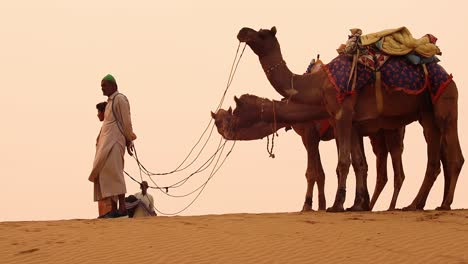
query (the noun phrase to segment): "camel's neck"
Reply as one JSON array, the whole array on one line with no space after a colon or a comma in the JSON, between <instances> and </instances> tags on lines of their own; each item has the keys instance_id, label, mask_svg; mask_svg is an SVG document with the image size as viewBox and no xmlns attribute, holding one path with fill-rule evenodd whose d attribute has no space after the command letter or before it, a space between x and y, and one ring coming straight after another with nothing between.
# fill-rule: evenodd
<instances>
[{"instance_id":1,"label":"camel's neck","mask_svg":"<svg viewBox=\"0 0 468 264\"><path fill-rule=\"evenodd\" d=\"M321 90L323 83L323 76L314 76L314 74L302 75L293 74L284 61L280 50L278 52L259 58L262 67L269 81L276 91L284 97L292 100L298 102L310 104L317 104L321 103L323 98ZM319 73L323 73L320 70Z\"/></svg>"},{"instance_id":2,"label":"camel's neck","mask_svg":"<svg viewBox=\"0 0 468 264\"><path fill-rule=\"evenodd\" d=\"M278 122L275 127L269 122L256 122L253 126L245 128L235 128L231 131L225 132L223 136L229 140L254 140L261 139L267 136L272 134L282 128L288 126L288 124Z\"/></svg>"},{"instance_id":3,"label":"camel's neck","mask_svg":"<svg viewBox=\"0 0 468 264\"><path fill-rule=\"evenodd\" d=\"M315 104L302 104L296 103L289 101L275 101L265 100L261 102L263 103L261 117L264 122L279 122L293 124L295 123L306 122L323 119L329 117L329 115L325 107L321 104L313 105Z\"/></svg>"}]
</instances>

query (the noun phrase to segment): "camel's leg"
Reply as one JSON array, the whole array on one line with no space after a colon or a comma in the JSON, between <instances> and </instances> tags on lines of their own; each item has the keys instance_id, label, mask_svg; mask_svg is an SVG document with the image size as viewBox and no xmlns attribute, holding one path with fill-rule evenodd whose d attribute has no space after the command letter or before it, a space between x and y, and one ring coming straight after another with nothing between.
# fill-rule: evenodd
<instances>
[{"instance_id":1,"label":"camel's leg","mask_svg":"<svg viewBox=\"0 0 468 264\"><path fill-rule=\"evenodd\" d=\"M338 181L338 185L334 203L332 207L328 208L326 212L343 212L344 208L343 206L346 196L346 182L351 162L350 154L351 148L352 117L353 113L354 97L348 97L342 102L341 107L335 115L335 139L337 140L338 150L338 163L337 167Z\"/></svg>"},{"instance_id":2,"label":"camel's leg","mask_svg":"<svg viewBox=\"0 0 468 264\"><path fill-rule=\"evenodd\" d=\"M434 111L437 124L441 131L443 149L442 150L442 160L444 163L445 184L449 186L444 186L444 199L440 207L436 208L439 210L450 210L453 201L456 184L461 170L464 163L464 159L461 148L458 135L458 128L457 124L458 120L458 91L455 83L452 81L434 105Z\"/></svg>"},{"instance_id":3,"label":"camel's leg","mask_svg":"<svg viewBox=\"0 0 468 264\"><path fill-rule=\"evenodd\" d=\"M369 195L367 185L367 176L368 166L365 155L363 142L363 138L357 134L357 130L353 129L352 134L352 141L351 158L356 177L356 191L354 205L346 210L351 211L370 211L369 199Z\"/></svg>"},{"instance_id":4,"label":"camel's leg","mask_svg":"<svg viewBox=\"0 0 468 264\"><path fill-rule=\"evenodd\" d=\"M430 190L432 187L437 177L440 172L440 161L441 135L439 130L435 123L434 114L430 112L423 112L421 116L420 122L423 127L423 130L427 145L427 153L428 157L426 171L424 179L419 191L417 195L413 201L409 206L403 208L403 210L423 210Z\"/></svg>"},{"instance_id":5,"label":"camel's leg","mask_svg":"<svg viewBox=\"0 0 468 264\"><path fill-rule=\"evenodd\" d=\"M312 207L313 193L314 186L317 181L319 177L319 165L321 169L319 154L319 150L318 145L319 145L320 137L314 126L303 130L302 140L307 152L307 158L308 160L306 172L307 187L304 205L303 206L302 212L312 211ZM319 190L319 196L320 194L320 188Z\"/></svg>"},{"instance_id":6,"label":"camel's leg","mask_svg":"<svg viewBox=\"0 0 468 264\"><path fill-rule=\"evenodd\" d=\"M447 154L446 149L447 149L443 142L442 141L441 150L441 161L443 166L444 176L444 189L443 200L445 200L447 196L449 190L450 182L450 177L448 177L448 169L447 164L448 166L447 159Z\"/></svg>"},{"instance_id":7,"label":"camel's leg","mask_svg":"<svg viewBox=\"0 0 468 264\"><path fill-rule=\"evenodd\" d=\"M326 210L326 203L324 187L325 183L325 175L321 161L320 154L317 150L317 160L318 174L317 183L318 191L319 209L317 210Z\"/></svg>"},{"instance_id":8,"label":"camel's leg","mask_svg":"<svg viewBox=\"0 0 468 264\"><path fill-rule=\"evenodd\" d=\"M377 176L376 183L373 195L370 204L370 210L372 210L378 198L385 186L388 180L387 171L387 162L388 152L386 144L383 130L381 130L372 136L370 136L373 151L376 156L376 168Z\"/></svg>"},{"instance_id":9,"label":"camel's leg","mask_svg":"<svg viewBox=\"0 0 468 264\"><path fill-rule=\"evenodd\" d=\"M404 145L403 147L403 142L405 130L405 127L394 130L387 130L384 132L385 134L386 145L391 155L393 168L394 172L394 189L392 198L388 211L395 210L397 199L402 185L405 178L402 161L402 156Z\"/></svg>"}]
</instances>

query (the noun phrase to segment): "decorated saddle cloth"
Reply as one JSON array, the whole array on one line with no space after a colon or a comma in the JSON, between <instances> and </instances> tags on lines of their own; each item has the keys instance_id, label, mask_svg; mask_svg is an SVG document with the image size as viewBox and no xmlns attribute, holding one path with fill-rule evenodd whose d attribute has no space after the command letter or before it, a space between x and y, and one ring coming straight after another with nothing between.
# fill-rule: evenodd
<instances>
[{"instance_id":1,"label":"decorated saddle cloth","mask_svg":"<svg viewBox=\"0 0 468 264\"><path fill-rule=\"evenodd\" d=\"M438 64L434 62L426 64L427 72L426 76L424 67L412 63L403 56L390 56L381 58L385 62L377 67L381 74L381 78L382 86L386 88L401 91L410 94L418 94L422 92L428 88L434 103L452 79L452 75L450 75ZM342 53L329 63L322 66L338 93L338 99L342 100L348 95L354 94L364 87L375 83L375 70L360 63L356 64L356 80L353 91L353 86L350 82L350 77L353 61L353 57Z\"/></svg>"}]
</instances>

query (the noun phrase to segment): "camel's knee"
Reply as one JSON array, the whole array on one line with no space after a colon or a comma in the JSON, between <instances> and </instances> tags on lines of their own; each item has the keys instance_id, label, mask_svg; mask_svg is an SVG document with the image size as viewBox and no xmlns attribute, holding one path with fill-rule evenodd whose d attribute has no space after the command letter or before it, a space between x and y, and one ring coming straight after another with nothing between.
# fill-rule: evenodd
<instances>
[{"instance_id":1,"label":"camel's knee","mask_svg":"<svg viewBox=\"0 0 468 264\"><path fill-rule=\"evenodd\" d=\"M457 175L460 173L465 161L464 157L461 151L461 147L460 149L459 147L457 155L453 161L455 164L455 168Z\"/></svg>"},{"instance_id":2,"label":"camel's knee","mask_svg":"<svg viewBox=\"0 0 468 264\"><path fill-rule=\"evenodd\" d=\"M367 163L365 159L360 155L358 157L354 156L352 157L352 161L351 161L353 166L360 167L367 167Z\"/></svg>"},{"instance_id":3,"label":"camel's knee","mask_svg":"<svg viewBox=\"0 0 468 264\"><path fill-rule=\"evenodd\" d=\"M352 151L351 163L355 171L359 171L363 170L367 171L368 169L368 165L363 153L362 153L355 151L353 153Z\"/></svg>"},{"instance_id":4,"label":"camel's knee","mask_svg":"<svg viewBox=\"0 0 468 264\"><path fill-rule=\"evenodd\" d=\"M428 162L426 172L427 172L426 175L431 178L429 178L430 180L435 181L435 180L438 176L439 175L441 170L440 167L440 161L430 161L432 162Z\"/></svg>"},{"instance_id":5,"label":"camel's knee","mask_svg":"<svg viewBox=\"0 0 468 264\"><path fill-rule=\"evenodd\" d=\"M405 175L402 173L397 174L399 175L395 174L394 181L394 187L400 187L402 186L405 179Z\"/></svg>"},{"instance_id":6,"label":"camel's knee","mask_svg":"<svg viewBox=\"0 0 468 264\"><path fill-rule=\"evenodd\" d=\"M344 159L340 159L338 160L338 164L336 170L338 175L341 175L343 173L347 173L351 164L351 162L350 158L346 158Z\"/></svg>"},{"instance_id":7,"label":"camel's knee","mask_svg":"<svg viewBox=\"0 0 468 264\"><path fill-rule=\"evenodd\" d=\"M354 162L354 160L353 159L352 165L354 170L356 174L360 173L364 173L368 171L368 167L367 163L360 161Z\"/></svg>"},{"instance_id":8,"label":"camel's knee","mask_svg":"<svg viewBox=\"0 0 468 264\"><path fill-rule=\"evenodd\" d=\"M460 157L454 160L448 162L448 164L449 168L453 169L454 174L453 172L452 178L453 177L459 178L458 177L464 164L464 160L463 156Z\"/></svg>"},{"instance_id":9,"label":"camel's knee","mask_svg":"<svg viewBox=\"0 0 468 264\"><path fill-rule=\"evenodd\" d=\"M388 181L388 178L386 174L382 175L378 175L377 179L376 180L376 186L385 186Z\"/></svg>"},{"instance_id":10,"label":"camel's knee","mask_svg":"<svg viewBox=\"0 0 468 264\"><path fill-rule=\"evenodd\" d=\"M458 172L459 174L463 166L465 161L463 155L462 156L461 154L460 159L458 163L457 170L458 168Z\"/></svg>"},{"instance_id":11,"label":"camel's knee","mask_svg":"<svg viewBox=\"0 0 468 264\"><path fill-rule=\"evenodd\" d=\"M317 178L318 178L316 173L313 173L313 171L308 169L305 174L306 179L308 183L313 183L317 182Z\"/></svg>"}]
</instances>

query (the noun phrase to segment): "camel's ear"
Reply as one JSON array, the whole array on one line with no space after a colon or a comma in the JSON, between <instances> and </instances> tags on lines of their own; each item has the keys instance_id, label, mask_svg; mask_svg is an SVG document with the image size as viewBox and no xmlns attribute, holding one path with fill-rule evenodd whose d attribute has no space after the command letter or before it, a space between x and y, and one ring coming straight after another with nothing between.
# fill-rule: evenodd
<instances>
[{"instance_id":1,"label":"camel's ear","mask_svg":"<svg viewBox=\"0 0 468 264\"><path fill-rule=\"evenodd\" d=\"M229 106L228 112L231 116L232 115L232 111L233 111L231 106L230 108Z\"/></svg>"},{"instance_id":2,"label":"camel's ear","mask_svg":"<svg viewBox=\"0 0 468 264\"><path fill-rule=\"evenodd\" d=\"M213 119L216 119L216 114L211 111L211 115Z\"/></svg>"},{"instance_id":3,"label":"camel's ear","mask_svg":"<svg viewBox=\"0 0 468 264\"><path fill-rule=\"evenodd\" d=\"M235 96L234 95L234 100L236 104L236 106L240 106L241 104L241 103L240 99Z\"/></svg>"},{"instance_id":4,"label":"camel's ear","mask_svg":"<svg viewBox=\"0 0 468 264\"><path fill-rule=\"evenodd\" d=\"M274 35L272 36L275 36L277 32L277 30L275 26L273 26L270 31L272 31L270 32Z\"/></svg>"}]
</instances>

